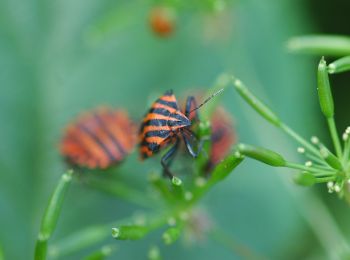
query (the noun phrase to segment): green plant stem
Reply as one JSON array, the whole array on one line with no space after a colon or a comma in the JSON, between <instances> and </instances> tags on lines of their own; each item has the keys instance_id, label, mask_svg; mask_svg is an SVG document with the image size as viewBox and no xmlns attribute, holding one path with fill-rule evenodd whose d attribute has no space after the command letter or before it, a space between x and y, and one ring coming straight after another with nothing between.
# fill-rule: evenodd
<instances>
[{"instance_id":1,"label":"green plant stem","mask_svg":"<svg viewBox=\"0 0 350 260\"><path fill-rule=\"evenodd\" d=\"M228 156L225 159L215 167L210 178L209 179L203 186L199 187L196 188L193 192L193 198L191 201L192 204L196 203L199 200L215 185L219 182L225 179L244 159L244 157L240 155L233 154Z\"/></svg>"},{"instance_id":2,"label":"green plant stem","mask_svg":"<svg viewBox=\"0 0 350 260\"><path fill-rule=\"evenodd\" d=\"M305 156L311 160L320 164L321 164L329 169L332 169L325 161L311 154L307 153L305 153Z\"/></svg>"},{"instance_id":3,"label":"green plant stem","mask_svg":"<svg viewBox=\"0 0 350 260\"><path fill-rule=\"evenodd\" d=\"M350 137L348 137L348 138L345 142L344 146L343 161L343 166L346 168L347 167L346 164L347 163L349 159L350 149Z\"/></svg>"},{"instance_id":4,"label":"green plant stem","mask_svg":"<svg viewBox=\"0 0 350 260\"><path fill-rule=\"evenodd\" d=\"M328 73L333 74L348 71L350 70L350 56L345 56L347 57L343 57L335 61L328 65Z\"/></svg>"},{"instance_id":5,"label":"green plant stem","mask_svg":"<svg viewBox=\"0 0 350 260\"><path fill-rule=\"evenodd\" d=\"M334 173L314 173L312 174L316 177L328 177L333 176L336 174Z\"/></svg>"},{"instance_id":6,"label":"green plant stem","mask_svg":"<svg viewBox=\"0 0 350 260\"><path fill-rule=\"evenodd\" d=\"M295 52L312 54L323 55L342 56L350 54L350 37L339 35L304 35L306 36L294 37L289 40L287 45L288 49Z\"/></svg>"},{"instance_id":7,"label":"green plant stem","mask_svg":"<svg viewBox=\"0 0 350 260\"><path fill-rule=\"evenodd\" d=\"M303 138L299 135L293 130L290 127L283 123L281 123L280 128L281 129L287 134L295 140L300 144L306 149L322 160L322 158L319 151L313 146Z\"/></svg>"},{"instance_id":8,"label":"green plant stem","mask_svg":"<svg viewBox=\"0 0 350 260\"><path fill-rule=\"evenodd\" d=\"M101 248L94 252L84 258L84 260L102 260L111 255L115 249L115 246L111 245L104 245L106 246L102 246Z\"/></svg>"},{"instance_id":9,"label":"green plant stem","mask_svg":"<svg viewBox=\"0 0 350 260\"><path fill-rule=\"evenodd\" d=\"M261 256L252 250L252 249L245 245L237 241L229 235L222 229L217 227L215 227L209 232L209 237L231 250L243 259L258 260L266 259L267 258Z\"/></svg>"},{"instance_id":10,"label":"green plant stem","mask_svg":"<svg viewBox=\"0 0 350 260\"><path fill-rule=\"evenodd\" d=\"M133 218L125 218L116 222L95 226L90 226L86 228L73 233L61 239L57 242L49 246L48 255L51 259L62 258L62 259L67 256L79 251L93 246L102 242L110 237L110 226L121 225L133 221Z\"/></svg>"},{"instance_id":11,"label":"green plant stem","mask_svg":"<svg viewBox=\"0 0 350 260\"><path fill-rule=\"evenodd\" d=\"M327 122L329 127L330 133L332 138L336 153L338 158L341 158L342 156L342 150L339 138L337 131L335 122L334 117L329 117L331 118L327 118Z\"/></svg>"},{"instance_id":12,"label":"green plant stem","mask_svg":"<svg viewBox=\"0 0 350 260\"><path fill-rule=\"evenodd\" d=\"M331 170L328 171L328 170L312 167L309 167L302 165L299 164L288 162L287 161L285 167L294 169L303 170L303 171L326 174L335 174L335 172Z\"/></svg>"},{"instance_id":13,"label":"green plant stem","mask_svg":"<svg viewBox=\"0 0 350 260\"><path fill-rule=\"evenodd\" d=\"M328 166L316 165L315 164L311 167L318 170L333 172L334 170L334 168L326 167Z\"/></svg>"},{"instance_id":14,"label":"green plant stem","mask_svg":"<svg viewBox=\"0 0 350 260\"><path fill-rule=\"evenodd\" d=\"M287 192L292 198L299 213L308 224L308 225L315 235L320 243L327 253L329 259L341 259L334 249L345 246L344 247L349 250L346 240L323 201L311 191L307 190L303 192L288 180L282 175L276 175L279 176ZM247 120L251 122L250 127L255 130L255 134L262 143L267 139L271 139L276 138L268 133L266 135L262 136L257 123L253 120ZM273 139L279 143L280 143L281 147L286 146L286 147L291 146L282 139L279 140ZM300 140L303 145L304 142L308 143L296 134L293 138L297 137L299 142ZM348 49L350 54L350 37L349 39ZM316 149L317 153L317 157L321 158L319 153ZM293 131L287 134L295 134ZM275 172L279 172L275 167ZM250 76L254 78L254 75Z\"/></svg>"},{"instance_id":15,"label":"green plant stem","mask_svg":"<svg viewBox=\"0 0 350 260\"><path fill-rule=\"evenodd\" d=\"M331 176L327 177L323 177L319 178L316 179L316 183L325 183L330 181L334 181L336 177L337 176Z\"/></svg>"},{"instance_id":16,"label":"green plant stem","mask_svg":"<svg viewBox=\"0 0 350 260\"><path fill-rule=\"evenodd\" d=\"M63 174L50 199L42 220L40 230L37 241L35 249L35 260L39 260L46 259L47 249L48 240L49 240L56 227L58 219L69 184L71 181L73 172L70 170Z\"/></svg>"}]
</instances>

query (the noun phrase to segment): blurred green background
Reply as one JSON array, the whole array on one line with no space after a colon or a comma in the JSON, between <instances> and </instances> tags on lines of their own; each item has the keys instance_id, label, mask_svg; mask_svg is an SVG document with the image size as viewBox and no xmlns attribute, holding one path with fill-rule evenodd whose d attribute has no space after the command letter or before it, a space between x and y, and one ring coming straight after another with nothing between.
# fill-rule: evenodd
<instances>
[{"instance_id":1,"label":"blurred green background","mask_svg":"<svg viewBox=\"0 0 350 260\"><path fill-rule=\"evenodd\" d=\"M350 33L347 25L349 4L339 0L329 4L325 1L277 0L264 1L254 0L219 1L226 4L223 11L213 10L212 1L171 1L178 5L176 30L170 37L161 38L153 34L149 28L148 17L151 8L163 1L61 0L0 0L0 134L2 138L0 148L0 246L6 259L29 259L33 256L35 240L48 198L65 167L57 148L64 126L80 112L104 104L127 109L135 120L140 120L149 104L156 96L172 88L179 97L189 89L205 89L211 86L221 72L228 72L244 80L246 84L271 105L286 122L307 138L316 133L320 137L326 136L326 127L318 108L315 75L318 58L289 54L284 46L289 37L309 33ZM326 206L344 234L350 233L348 206L334 196L327 196L326 187L310 188L294 187L288 170L273 169L248 159L223 183L214 188L201 203L213 220L237 240L269 259L327 259L321 244L302 212L314 198ZM91 225L111 222L138 212L142 209L87 187L83 182L75 181L69 191L52 243L75 231ZM255 114L230 88L224 93L223 104L234 117L239 140L273 149L295 161L303 159L295 156L296 145ZM177 243L171 247L160 247L164 259L241 259L240 255L210 238L193 244ZM147 185L145 169L160 169L159 158L140 163L135 152L122 166L111 173L133 183L142 189ZM137 242L116 242L120 247L111 259L146 259L148 247L161 241L157 233ZM338 122L342 131L348 122L349 79L347 74L333 78ZM78 259L94 250L91 248L65 259Z\"/></svg>"}]
</instances>

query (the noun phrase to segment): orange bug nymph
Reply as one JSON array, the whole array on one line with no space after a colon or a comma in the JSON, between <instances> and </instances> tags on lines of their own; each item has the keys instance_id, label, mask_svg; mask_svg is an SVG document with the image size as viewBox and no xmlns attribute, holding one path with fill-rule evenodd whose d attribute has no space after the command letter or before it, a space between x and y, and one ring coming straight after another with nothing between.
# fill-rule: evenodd
<instances>
[{"instance_id":1,"label":"orange bug nymph","mask_svg":"<svg viewBox=\"0 0 350 260\"><path fill-rule=\"evenodd\" d=\"M139 150L142 160L152 156L157 153L163 148L170 144L174 144L161 159L161 163L163 167L165 175L172 179L174 176L169 169L169 166L175 155L180 143L180 139L182 138L189 153L192 157L197 158L202 149L204 139L198 141L195 135L191 129L192 124L196 121L198 121L198 114L193 112L195 112L212 98L223 91L223 88L206 99L203 103L198 106L197 107L195 99L192 95L187 98L184 114L181 112L175 96L172 91L168 91L154 102L142 122L139 133ZM198 144L197 149L194 149L192 144L194 140Z\"/></svg>"},{"instance_id":2,"label":"orange bug nymph","mask_svg":"<svg viewBox=\"0 0 350 260\"><path fill-rule=\"evenodd\" d=\"M69 164L83 168L96 169L105 169L124 160L134 147L136 143L136 130L133 123L129 118L128 114L124 110L108 108L100 108L86 112L78 117L78 119L69 124L65 131L62 139L60 145L61 154L66 158Z\"/></svg>"}]
</instances>

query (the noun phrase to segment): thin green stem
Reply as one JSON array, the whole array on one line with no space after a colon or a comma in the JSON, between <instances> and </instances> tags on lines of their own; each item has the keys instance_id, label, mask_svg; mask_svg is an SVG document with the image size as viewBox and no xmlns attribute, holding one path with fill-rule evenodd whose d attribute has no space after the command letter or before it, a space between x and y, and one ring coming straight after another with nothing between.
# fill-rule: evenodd
<instances>
[{"instance_id":1,"label":"thin green stem","mask_svg":"<svg viewBox=\"0 0 350 260\"><path fill-rule=\"evenodd\" d=\"M314 173L312 174L316 177L328 177L333 176L336 174L334 173Z\"/></svg>"},{"instance_id":2,"label":"thin green stem","mask_svg":"<svg viewBox=\"0 0 350 260\"><path fill-rule=\"evenodd\" d=\"M329 169L332 169L324 160L320 159L320 158L308 153L305 153L305 156L311 160L318 163L323 165Z\"/></svg>"},{"instance_id":3,"label":"thin green stem","mask_svg":"<svg viewBox=\"0 0 350 260\"><path fill-rule=\"evenodd\" d=\"M112 254L115 249L116 249L115 245L106 245L104 246L103 246L97 250L85 257L84 260L101 260L105 259Z\"/></svg>"},{"instance_id":4,"label":"thin green stem","mask_svg":"<svg viewBox=\"0 0 350 260\"><path fill-rule=\"evenodd\" d=\"M311 167L318 170L323 170L333 172L334 170L334 169L329 167L315 164Z\"/></svg>"},{"instance_id":5,"label":"thin green stem","mask_svg":"<svg viewBox=\"0 0 350 260\"><path fill-rule=\"evenodd\" d=\"M295 163L287 162L286 163L285 167L289 168L296 169L309 172L313 172L327 174L335 174L335 172L330 170L330 171L318 168L313 167L309 167Z\"/></svg>"},{"instance_id":6,"label":"thin green stem","mask_svg":"<svg viewBox=\"0 0 350 260\"><path fill-rule=\"evenodd\" d=\"M343 161L343 165L346 169L346 163L347 163L349 159L350 149L350 138L349 136L345 142L344 146Z\"/></svg>"},{"instance_id":7,"label":"thin green stem","mask_svg":"<svg viewBox=\"0 0 350 260\"><path fill-rule=\"evenodd\" d=\"M294 52L311 54L324 55L339 56L350 55L350 37L346 36L338 35L306 35L304 36L294 37L289 40L287 45L288 49Z\"/></svg>"},{"instance_id":8,"label":"thin green stem","mask_svg":"<svg viewBox=\"0 0 350 260\"><path fill-rule=\"evenodd\" d=\"M63 174L52 195L50 199L42 220L39 234L37 240L35 251L35 257L34 255L35 260L41 260L46 259L48 241L51 237L56 227L58 219L63 203L65 195L67 191L72 178L73 171L70 170Z\"/></svg>"},{"instance_id":9,"label":"thin green stem","mask_svg":"<svg viewBox=\"0 0 350 260\"><path fill-rule=\"evenodd\" d=\"M239 256L243 259L259 260L266 259L265 257L261 256L246 245L243 244L237 241L228 234L222 229L217 227L214 227L210 232L209 237L226 247Z\"/></svg>"},{"instance_id":10,"label":"thin green stem","mask_svg":"<svg viewBox=\"0 0 350 260\"><path fill-rule=\"evenodd\" d=\"M116 222L104 224L96 226L90 226L86 228L73 233L61 239L57 242L49 246L48 255L51 259L61 258L63 259L67 256L75 253L98 244L110 237L110 230L111 226L122 225L134 221L133 218L126 218Z\"/></svg>"},{"instance_id":11,"label":"thin green stem","mask_svg":"<svg viewBox=\"0 0 350 260\"><path fill-rule=\"evenodd\" d=\"M337 176L327 176L329 177L324 177L318 178L316 179L316 183L325 183L330 181L334 181L336 177Z\"/></svg>"},{"instance_id":12,"label":"thin green stem","mask_svg":"<svg viewBox=\"0 0 350 260\"><path fill-rule=\"evenodd\" d=\"M322 158L319 151L307 141L299 135L293 130L290 127L283 123L281 123L280 128L281 129L287 134L294 139L306 149L319 158L322 159Z\"/></svg>"},{"instance_id":13,"label":"thin green stem","mask_svg":"<svg viewBox=\"0 0 350 260\"><path fill-rule=\"evenodd\" d=\"M337 132L336 125L334 119L334 117L329 117L331 118L327 118L327 121L331 135L336 152L336 153L339 159L340 158L342 157L342 150L339 137Z\"/></svg>"}]
</instances>

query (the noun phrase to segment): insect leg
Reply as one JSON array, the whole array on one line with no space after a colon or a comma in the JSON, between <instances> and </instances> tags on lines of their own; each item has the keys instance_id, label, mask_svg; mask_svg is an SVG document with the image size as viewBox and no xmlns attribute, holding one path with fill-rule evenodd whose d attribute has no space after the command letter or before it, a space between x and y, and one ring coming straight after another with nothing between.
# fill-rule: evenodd
<instances>
[{"instance_id":1,"label":"insect leg","mask_svg":"<svg viewBox=\"0 0 350 260\"><path fill-rule=\"evenodd\" d=\"M194 97L195 96L189 96L186 101L185 114L185 116L189 118L192 122L192 120L199 121L198 115L197 111L190 113L191 110L197 107L197 103Z\"/></svg>"},{"instance_id":2,"label":"insect leg","mask_svg":"<svg viewBox=\"0 0 350 260\"><path fill-rule=\"evenodd\" d=\"M163 167L163 174L164 176L168 176L171 180L173 178L173 174L171 173L169 169L169 165L170 165L174 157L176 152L178 149L179 141L177 137L175 143L161 159L161 163Z\"/></svg>"},{"instance_id":3,"label":"insect leg","mask_svg":"<svg viewBox=\"0 0 350 260\"><path fill-rule=\"evenodd\" d=\"M189 131L184 132L182 135L184 141L187 149L189 153L190 153L192 157L197 158L200 153L201 152L203 147L204 141L206 141L206 139L201 139L198 143L197 152L194 151L193 147L186 134L190 134L192 138L193 137L195 136L188 130Z\"/></svg>"}]
</instances>

